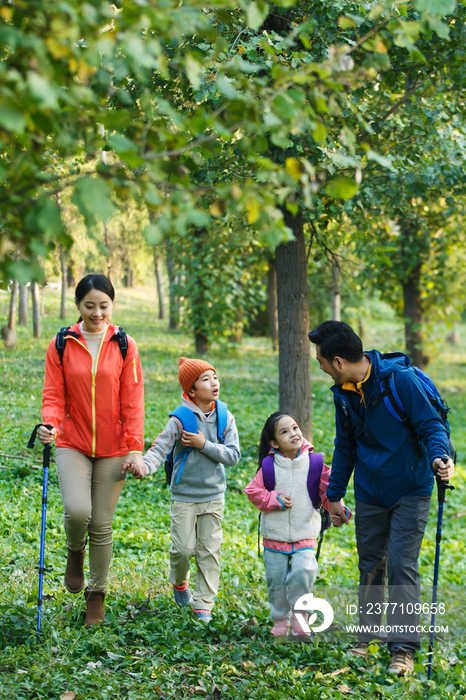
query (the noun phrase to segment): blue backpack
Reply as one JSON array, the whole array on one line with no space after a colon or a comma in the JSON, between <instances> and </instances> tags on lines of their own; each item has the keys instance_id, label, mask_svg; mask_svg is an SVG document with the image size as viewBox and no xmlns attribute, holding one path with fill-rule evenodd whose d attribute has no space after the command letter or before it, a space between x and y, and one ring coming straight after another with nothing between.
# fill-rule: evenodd
<instances>
[{"instance_id":1,"label":"blue backpack","mask_svg":"<svg viewBox=\"0 0 466 700\"><path fill-rule=\"evenodd\" d=\"M173 470L177 462L182 459L175 484L178 484L183 471L188 454L192 451L193 447L185 447L177 456L175 460L173 459L176 442L164 465L167 483L170 487L172 480ZM195 414L186 406L180 405L174 411L170 413L170 417L175 417L180 420L186 432L197 434L198 430L197 420ZM227 425L227 405L223 402L217 399L216 403L217 419L217 441L223 444L225 438L225 433Z\"/></svg>"},{"instance_id":2,"label":"blue backpack","mask_svg":"<svg viewBox=\"0 0 466 700\"><path fill-rule=\"evenodd\" d=\"M419 439L410 419L405 412L404 407L396 388L395 379L395 373L393 372L380 381L380 386L381 394L377 401L383 400L386 408L392 417L399 422L404 424L411 432L416 450L421 456L423 452ZM424 371L414 366L413 366L400 371L414 372L420 381L429 401L441 418L448 432L449 442L449 450L451 459L456 463L456 450L450 436L450 428L448 419L449 407L445 400L441 397L440 393L435 385L428 375Z\"/></svg>"}]
</instances>

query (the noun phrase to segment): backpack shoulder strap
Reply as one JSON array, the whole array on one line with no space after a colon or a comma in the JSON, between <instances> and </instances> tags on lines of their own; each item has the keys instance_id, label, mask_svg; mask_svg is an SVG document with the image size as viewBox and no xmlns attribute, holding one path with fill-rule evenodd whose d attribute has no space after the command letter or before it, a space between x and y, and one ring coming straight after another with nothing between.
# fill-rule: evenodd
<instances>
[{"instance_id":1,"label":"backpack shoulder strap","mask_svg":"<svg viewBox=\"0 0 466 700\"><path fill-rule=\"evenodd\" d=\"M217 438L220 443L223 443L225 439L225 433L227 425L227 404L219 400L216 401L217 419Z\"/></svg>"},{"instance_id":2,"label":"backpack shoulder strap","mask_svg":"<svg viewBox=\"0 0 466 700\"><path fill-rule=\"evenodd\" d=\"M117 341L119 346L123 361L125 360L127 354L128 348L128 342L126 333L122 327L119 327L117 331L111 336L110 341Z\"/></svg>"},{"instance_id":3,"label":"backpack shoulder strap","mask_svg":"<svg viewBox=\"0 0 466 700\"><path fill-rule=\"evenodd\" d=\"M405 412L403 404L397 391L395 383L394 372L383 378L380 382L380 388L381 392L380 396L383 400L386 408L392 417L399 422L404 423L408 420L408 418Z\"/></svg>"},{"instance_id":4,"label":"backpack shoulder strap","mask_svg":"<svg viewBox=\"0 0 466 700\"><path fill-rule=\"evenodd\" d=\"M185 431L192 433L198 433L198 427L196 417L194 413L186 406L180 405L171 412L168 416L178 418L181 422Z\"/></svg>"},{"instance_id":5,"label":"backpack shoulder strap","mask_svg":"<svg viewBox=\"0 0 466 700\"><path fill-rule=\"evenodd\" d=\"M269 492L274 490L275 483L274 459L273 455L269 455L263 459L261 464L264 486Z\"/></svg>"},{"instance_id":6,"label":"backpack shoulder strap","mask_svg":"<svg viewBox=\"0 0 466 700\"><path fill-rule=\"evenodd\" d=\"M319 489L320 485L320 480L323 468L324 461L322 453L309 452L309 468L307 482L308 494L315 509L319 508L321 504L320 493Z\"/></svg>"},{"instance_id":7,"label":"backpack shoulder strap","mask_svg":"<svg viewBox=\"0 0 466 700\"><path fill-rule=\"evenodd\" d=\"M55 344L59 357L61 366L63 363L63 356L66 345L66 336L69 335L78 338L80 337L78 333L73 332L69 332L69 327L62 327L58 332L56 336Z\"/></svg>"}]
</instances>

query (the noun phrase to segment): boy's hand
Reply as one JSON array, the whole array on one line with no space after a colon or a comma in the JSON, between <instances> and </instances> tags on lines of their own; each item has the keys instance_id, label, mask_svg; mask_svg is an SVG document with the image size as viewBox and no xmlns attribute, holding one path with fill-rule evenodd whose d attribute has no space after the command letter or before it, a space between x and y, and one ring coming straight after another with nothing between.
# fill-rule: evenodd
<instances>
[{"instance_id":1,"label":"boy's hand","mask_svg":"<svg viewBox=\"0 0 466 700\"><path fill-rule=\"evenodd\" d=\"M291 497L280 494L280 500L281 500L283 504L285 509L290 508L293 504Z\"/></svg>"},{"instance_id":2,"label":"boy's hand","mask_svg":"<svg viewBox=\"0 0 466 700\"><path fill-rule=\"evenodd\" d=\"M122 473L127 472L132 474L135 478L139 479L145 477L147 473L146 465L145 464L142 455L136 454L129 454L126 458L122 465Z\"/></svg>"},{"instance_id":3,"label":"boy's hand","mask_svg":"<svg viewBox=\"0 0 466 700\"><path fill-rule=\"evenodd\" d=\"M190 433L183 430L181 436L181 442L184 447L192 447L201 450L204 448L206 440L204 436L199 430L197 434L195 433Z\"/></svg>"}]
</instances>

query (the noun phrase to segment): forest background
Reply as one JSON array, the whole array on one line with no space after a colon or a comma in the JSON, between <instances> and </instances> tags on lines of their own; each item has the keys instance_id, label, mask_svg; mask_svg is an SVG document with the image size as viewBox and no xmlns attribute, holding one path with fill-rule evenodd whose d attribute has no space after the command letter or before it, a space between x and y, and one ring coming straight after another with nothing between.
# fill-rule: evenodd
<instances>
[{"instance_id":1,"label":"forest background","mask_svg":"<svg viewBox=\"0 0 466 700\"><path fill-rule=\"evenodd\" d=\"M209 6L188 1L49 2L12 0L0 4L0 281L10 300L4 312L2 368L11 402L4 405L5 417L27 409L17 395L15 382L36 382L43 369L44 340L71 319L69 295L78 279L89 271L104 271L119 288L122 314L118 319L140 341L155 345L147 360L164 366L179 352L248 363L272 392L264 405L292 412L300 421L307 436L320 440L330 462L332 433L330 405L321 413L311 380L308 329L328 317L342 318L358 329L367 346L373 340L386 350L406 349L416 364L437 374L442 388L461 391L461 330L465 284L464 198L465 192L465 3L452 0L416 0L412 2L244 1L221 0ZM262 411L243 414L246 465L250 473L260 424L267 415ZM4 426L5 454L22 448L24 437L23 421L38 414L33 405L18 426ZM457 692L462 660L455 651L449 672L455 675L452 688L439 676L442 692ZM5 470L5 480L13 489L30 488L35 478ZM175 396L158 404L151 428L159 430ZM155 277L158 295L149 308L143 292ZM22 614L17 616L19 648L25 641ZM156 352L159 334L173 355ZM28 297L32 298L32 342L29 338ZM61 304L57 307L53 287L61 286ZM5 512L9 512L11 492L5 489ZM39 691L26 684L24 698ZM57 692L44 681L44 694ZM174 379L171 365L165 379ZM154 375L163 384L161 368Z\"/></svg>"}]
</instances>

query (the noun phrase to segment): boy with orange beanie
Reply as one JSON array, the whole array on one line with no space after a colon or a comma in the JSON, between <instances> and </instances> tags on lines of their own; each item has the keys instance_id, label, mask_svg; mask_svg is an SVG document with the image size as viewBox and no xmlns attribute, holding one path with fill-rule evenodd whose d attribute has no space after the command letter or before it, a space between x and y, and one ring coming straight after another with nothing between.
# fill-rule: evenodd
<instances>
[{"instance_id":1,"label":"boy with orange beanie","mask_svg":"<svg viewBox=\"0 0 466 700\"><path fill-rule=\"evenodd\" d=\"M217 403L220 384L214 367L207 361L180 357L178 378L183 391L181 404L191 410L197 422L197 433L186 432L180 419L173 415L164 429L157 437L144 458L147 474L153 474L165 462L174 447L173 460L174 465L170 486L172 496L171 511L171 536L169 580L172 584L175 602L183 607L192 604L194 615L201 621L210 621L215 597L218 591L220 568L220 548L222 540L221 520L223 516L226 485L225 466L235 466L240 458L239 440L234 418L228 410L226 426L220 442L217 433ZM197 571L195 587L192 594L189 588L190 559L195 556ZM176 458L184 451L183 459Z\"/></svg>"}]
</instances>

